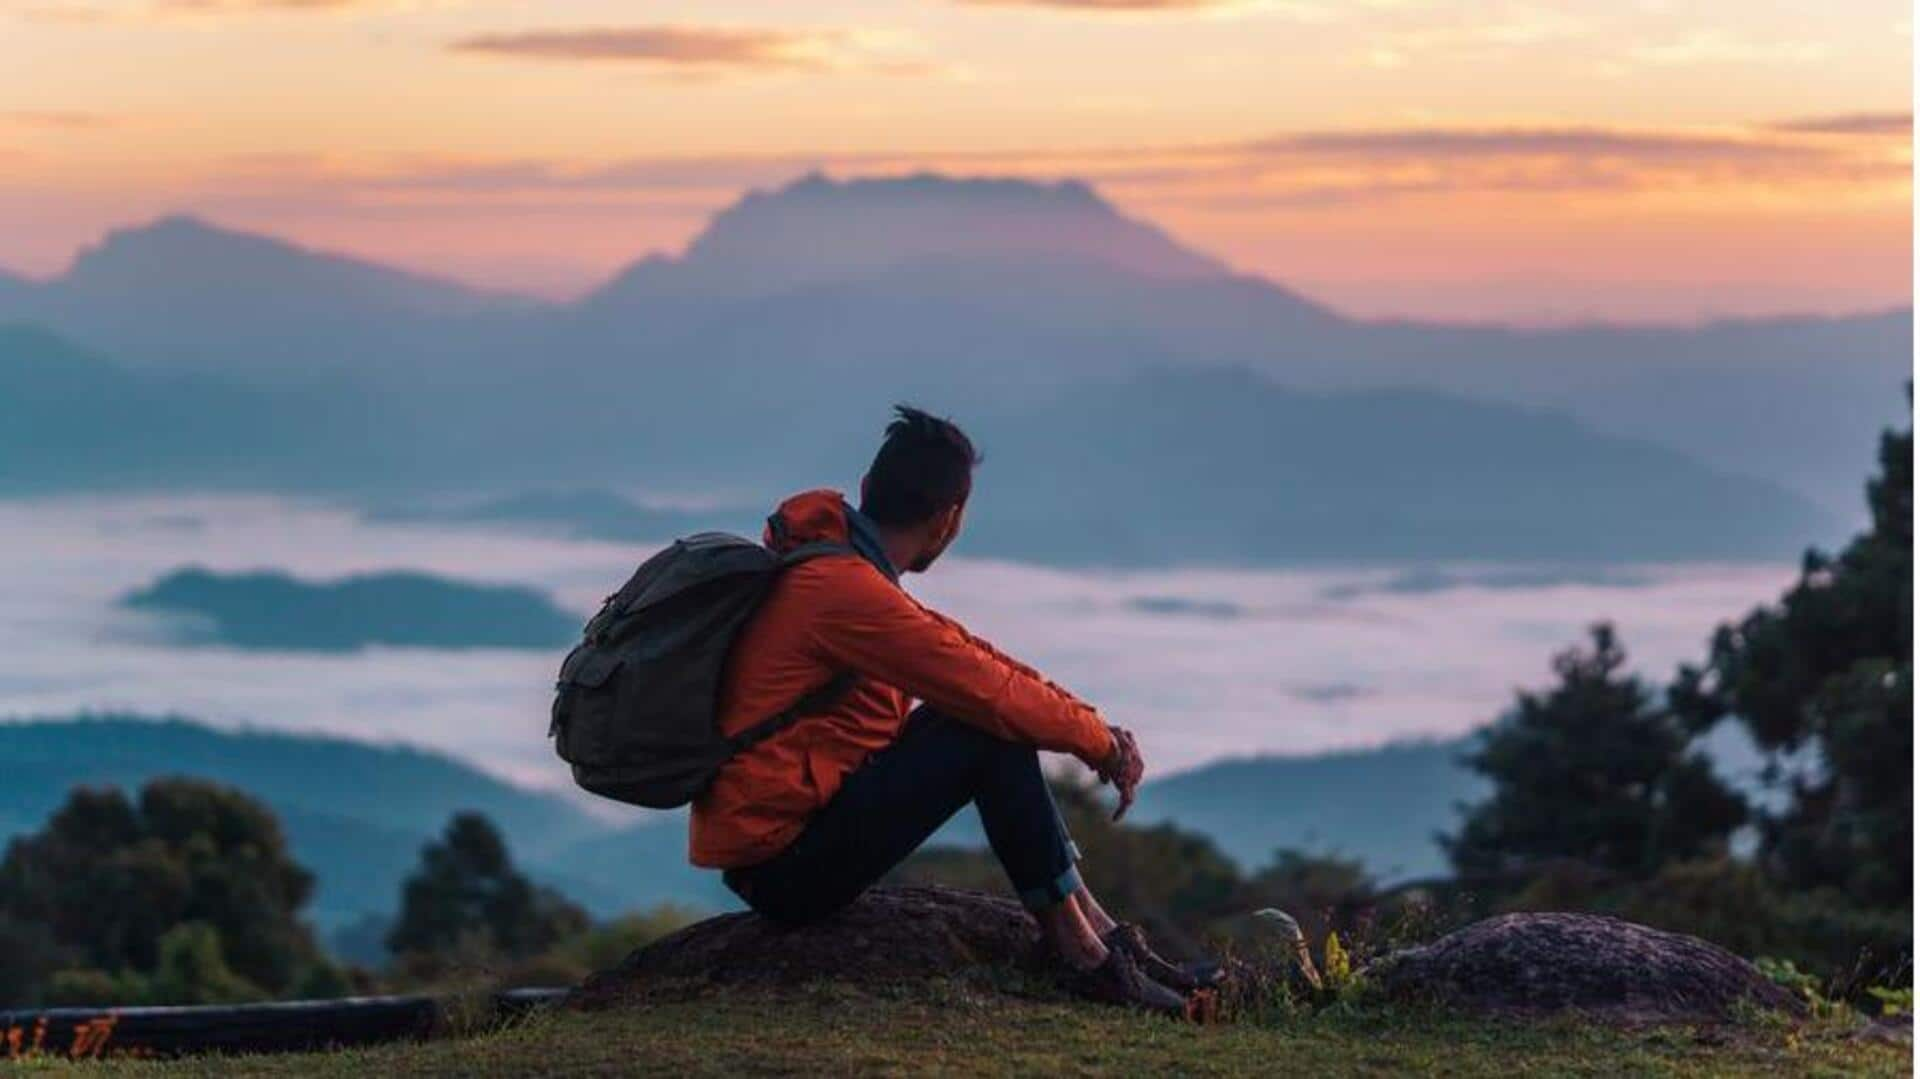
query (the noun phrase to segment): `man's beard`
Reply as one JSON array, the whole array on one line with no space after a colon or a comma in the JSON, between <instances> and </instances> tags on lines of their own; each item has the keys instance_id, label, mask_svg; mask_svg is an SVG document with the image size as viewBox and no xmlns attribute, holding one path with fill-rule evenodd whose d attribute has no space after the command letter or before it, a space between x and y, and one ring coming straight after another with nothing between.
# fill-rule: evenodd
<instances>
[{"instance_id":1,"label":"man's beard","mask_svg":"<svg viewBox=\"0 0 1920 1079\"><path fill-rule=\"evenodd\" d=\"M924 573L936 562L951 544L952 541L950 537L947 541L922 552L907 568L907 572L918 573Z\"/></svg>"}]
</instances>

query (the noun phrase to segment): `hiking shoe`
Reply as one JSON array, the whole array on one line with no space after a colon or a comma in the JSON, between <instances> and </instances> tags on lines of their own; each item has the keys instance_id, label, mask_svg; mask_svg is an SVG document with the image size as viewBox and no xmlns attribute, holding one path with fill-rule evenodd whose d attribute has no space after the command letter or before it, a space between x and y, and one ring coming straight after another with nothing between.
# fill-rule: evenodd
<instances>
[{"instance_id":1,"label":"hiking shoe","mask_svg":"<svg viewBox=\"0 0 1920 1079\"><path fill-rule=\"evenodd\" d=\"M1152 948L1140 926L1130 923L1120 923L1102 939L1109 949L1126 953L1148 978L1188 995L1200 989L1217 987L1224 979L1224 970L1218 963L1175 964L1158 955Z\"/></svg>"},{"instance_id":2,"label":"hiking shoe","mask_svg":"<svg viewBox=\"0 0 1920 1079\"><path fill-rule=\"evenodd\" d=\"M1150 1012L1185 1018L1189 1013L1189 1002L1187 998L1146 976L1126 951L1110 947L1106 960L1099 966L1089 970L1069 969L1065 982L1068 989L1082 998L1101 1003L1120 1005Z\"/></svg>"}]
</instances>

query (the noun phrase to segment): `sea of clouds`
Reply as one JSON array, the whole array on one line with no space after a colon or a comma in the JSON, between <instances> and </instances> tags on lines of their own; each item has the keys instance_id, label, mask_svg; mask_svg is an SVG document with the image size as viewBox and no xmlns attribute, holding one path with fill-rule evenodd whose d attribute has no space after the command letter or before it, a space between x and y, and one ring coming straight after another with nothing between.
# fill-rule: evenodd
<instances>
[{"instance_id":1,"label":"sea of clouds","mask_svg":"<svg viewBox=\"0 0 1920 1079\"><path fill-rule=\"evenodd\" d=\"M1580 640L1587 625L1604 618L1618 625L1636 669L1663 680L1678 662L1699 658L1712 627L1776 596L1794 575L1791 565L1660 565L1574 571L1547 566L1433 565L1256 571L1068 571L964 558L964 538L956 556L908 583L913 593L1100 706L1112 721L1136 728L1154 772L1184 769L1221 757L1261 753L1301 754L1412 737L1457 735L1497 717L1519 687L1543 685L1552 653ZM552 680L561 652L376 648L348 654L269 653L171 645L153 616L117 608L118 597L186 564L221 570L281 569L309 579L406 568L479 581L534 585L585 616L652 548L421 523L369 521L349 508L269 496L65 497L0 503L0 719L120 710L188 716L218 725L319 732L441 749L516 782L561 789L568 779L544 740Z\"/></svg>"}]
</instances>

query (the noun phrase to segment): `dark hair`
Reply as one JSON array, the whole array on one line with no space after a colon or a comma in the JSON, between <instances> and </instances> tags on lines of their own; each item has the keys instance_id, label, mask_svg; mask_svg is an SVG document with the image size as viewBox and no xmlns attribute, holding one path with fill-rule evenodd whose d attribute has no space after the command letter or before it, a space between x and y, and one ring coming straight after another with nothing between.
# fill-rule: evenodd
<instances>
[{"instance_id":1,"label":"dark hair","mask_svg":"<svg viewBox=\"0 0 1920 1079\"><path fill-rule=\"evenodd\" d=\"M880 525L907 526L918 524L964 501L970 493L972 468L982 460L967 436L952 422L904 404L895 406L896 417L888 424L883 442L867 473L860 510Z\"/></svg>"}]
</instances>

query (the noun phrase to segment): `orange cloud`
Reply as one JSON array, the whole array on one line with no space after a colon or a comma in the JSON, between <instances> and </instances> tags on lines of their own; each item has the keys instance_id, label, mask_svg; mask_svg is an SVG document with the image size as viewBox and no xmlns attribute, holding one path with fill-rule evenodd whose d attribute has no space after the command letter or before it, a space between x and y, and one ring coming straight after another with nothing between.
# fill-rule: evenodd
<instances>
[{"instance_id":1,"label":"orange cloud","mask_svg":"<svg viewBox=\"0 0 1920 1079\"><path fill-rule=\"evenodd\" d=\"M1048 178L1069 176L1217 209L1362 203L1473 192L1499 194L1651 191L1664 194L1761 184L1773 188L1858 182L1905 183L1909 155L1884 140L1838 140L1781 124L1750 130L1707 131L1588 128L1416 128L1298 132L1234 143L1116 147L1078 151L1012 149L996 152L903 151L889 154L731 155L636 158L589 164L530 159L413 161L327 181L375 192L426 194L477 200L565 193L722 192L779 180L819 167L864 175L929 169Z\"/></svg>"},{"instance_id":2,"label":"orange cloud","mask_svg":"<svg viewBox=\"0 0 1920 1079\"><path fill-rule=\"evenodd\" d=\"M1913 114L1909 112L1864 112L1800 118L1776 123L1771 129L1784 132L1823 134L1886 136L1911 136L1913 129Z\"/></svg>"},{"instance_id":3,"label":"orange cloud","mask_svg":"<svg viewBox=\"0 0 1920 1079\"><path fill-rule=\"evenodd\" d=\"M1356 311L1534 318L1555 298L1612 317L1679 317L1689 311L1844 310L1891 304L1910 291L1911 151L1890 120L1859 113L1710 128L1555 127L1410 127L1295 131L1249 140L1095 146L1075 149L1017 144L997 150L698 154L593 160L544 156L229 154L186 184L147 196L152 213L182 208L489 284L565 296L589 286L642 251L675 248L744 189L780 184L817 168L852 178L933 170L973 176L1084 179L1125 209L1146 216L1233 263L1314 289ZM73 225L35 221L40 248L15 243L49 270L63 263ZM86 219L114 225L135 215L115 193ZM5 175L32 166L21 158L0 172L0 217L9 206ZM14 199L18 206L45 206L49 196L37 191ZM1881 132L1856 138L1827 133L1860 129Z\"/></svg>"},{"instance_id":4,"label":"orange cloud","mask_svg":"<svg viewBox=\"0 0 1920 1079\"><path fill-rule=\"evenodd\" d=\"M751 27L653 25L528 31L482 34L459 39L448 46L455 51L558 61L633 63L692 72L865 69L904 72L925 66L893 54L879 37L843 30L791 30Z\"/></svg>"}]
</instances>

